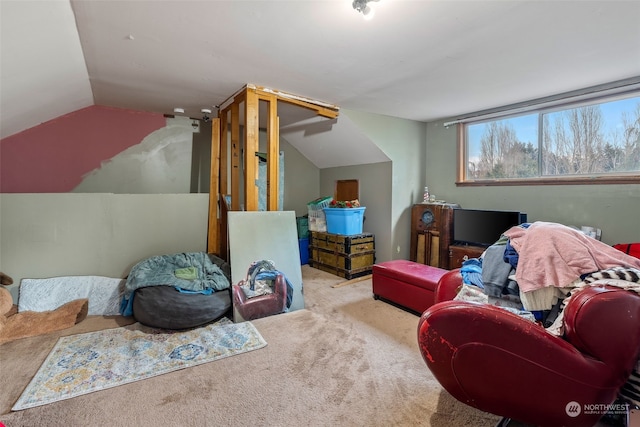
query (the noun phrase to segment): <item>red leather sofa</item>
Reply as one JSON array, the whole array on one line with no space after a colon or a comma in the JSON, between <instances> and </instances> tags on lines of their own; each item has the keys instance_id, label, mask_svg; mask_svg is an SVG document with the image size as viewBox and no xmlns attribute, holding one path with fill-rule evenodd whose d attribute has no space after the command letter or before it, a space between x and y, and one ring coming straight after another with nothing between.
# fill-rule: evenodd
<instances>
[{"instance_id":1,"label":"red leather sofa","mask_svg":"<svg viewBox=\"0 0 640 427\"><path fill-rule=\"evenodd\" d=\"M497 307L483 304L459 301L438 301L423 313L419 321L418 332L419 347L425 362L440 384L458 400L481 410L535 426L593 426L604 414L629 376L640 353L640 295L614 287L593 286L574 294L564 310L564 337L549 334L543 327ZM441 281L451 287L461 284L461 277L458 270L453 270L442 277Z\"/></svg>"}]
</instances>

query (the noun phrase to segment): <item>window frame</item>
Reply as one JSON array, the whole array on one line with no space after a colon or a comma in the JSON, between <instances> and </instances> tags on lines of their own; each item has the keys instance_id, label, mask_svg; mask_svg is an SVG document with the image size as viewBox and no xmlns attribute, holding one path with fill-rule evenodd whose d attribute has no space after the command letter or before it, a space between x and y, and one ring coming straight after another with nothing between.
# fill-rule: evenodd
<instances>
[{"instance_id":1,"label":"window frame","mask_svg":"<svg viewBox=\"0 0 640 427\"><path fill-rule=\"evenodd\" d=\"M604 89L591 88L534 101L504 107L494 110L488 110L471 115L469 117L444 124L445 127L456 124L457 153L456 157L457 163L456 186L465 187L494 186L564 185L622 184L640 184L640 171L599 174L570 175L558 176L539 176L531 178L502 178L480 179L467 179L467 161L469 148L467 142L467 126L483 122L490 122L530 114L537 114L540 126L543 114L576 108L602 99L601 103L612 102L623 97L632 96L640 96L640 91L636 86L640 87L636 80L630 85L632 89L610 93L600 93L611 91L611 85L615 86L614 89L625 85L617 86L613 84L607 85ZM539 126L538 131L538 144L541 137L541 130ZM543 153L539 153L538 165L540 169L540 157Z\"/></svg>"}]
</instances>

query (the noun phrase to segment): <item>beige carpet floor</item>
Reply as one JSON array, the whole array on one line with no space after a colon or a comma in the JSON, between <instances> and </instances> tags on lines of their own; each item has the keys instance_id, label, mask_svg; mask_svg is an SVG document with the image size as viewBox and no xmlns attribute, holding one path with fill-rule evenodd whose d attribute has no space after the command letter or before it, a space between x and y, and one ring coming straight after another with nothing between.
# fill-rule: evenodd
<instances>
[{"instance_id":1,"label":"beige carpet floor","mask_svg":"<svg viewBox=\"0 0 640 427\"><path fill-rule=\"evenodd\" d=\"M453 399L435 380L422 360L417 344L416 332L418 317L372 297L370 280L332 288L344 279L303 265L305 309L253 321L268 344L265 348L229 358L51 404L16 412L9 411L60 336L123 325L131 321L121 318L91 317L70 329L53 334L14 341L0 346L0 420L9 427L30 426L398 426L495 426L499 417L476 410Z\"/></svg>"}]
</instances>

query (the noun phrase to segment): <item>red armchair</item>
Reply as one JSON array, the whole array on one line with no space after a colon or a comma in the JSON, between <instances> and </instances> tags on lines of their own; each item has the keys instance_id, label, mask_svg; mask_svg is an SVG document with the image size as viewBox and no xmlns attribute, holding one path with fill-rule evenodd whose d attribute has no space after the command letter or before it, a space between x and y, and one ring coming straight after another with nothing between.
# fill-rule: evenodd
<instances>
[{"instance_id":1,"label":"red armchair","mask_svg":"<svg viewBox=\"0 0 640 427\"><path fill-rule=\"evenodd\" d=\"M233 300L234 307L235 307L244 320L251 320L276 314L281 313L285 310L287 297L287 288L285 276L279 273L275 280L273 292L274 293L251 298L247 298L242 288L237 284L232 286Z\"/></svg>"},{"instance_id":2,"label":"red armchair","mask_svg":"<svg viewBox=\"0 0 640 427\"><path fill-rule=\"evenodd\" d=\"M592 426L605 414L604 408L615 400L620 389L627 380L640 353L640 295L619 288L595 286L574 294L564 311L565 334L562 338L551 334L540 326L495 306L459 301L447 301L436 303L422 314L418 328L419 347L424 360L435 377L446 390L458 400L478 409L525 423L541 426ZM450 289L461 282L461 275L455 270L442 277Z\"/></svg>"}]
</instances>

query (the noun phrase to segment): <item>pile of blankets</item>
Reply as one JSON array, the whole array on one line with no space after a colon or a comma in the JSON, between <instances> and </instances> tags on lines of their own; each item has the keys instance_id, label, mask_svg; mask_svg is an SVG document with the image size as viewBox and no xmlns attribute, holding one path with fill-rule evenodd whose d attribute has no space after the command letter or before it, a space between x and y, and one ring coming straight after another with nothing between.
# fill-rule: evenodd
<instances>
[{"instance_id":1,"label":"pile of blankets","mask_svg":"<svg viewBox=\"0 0 640 427\"><path fill-rule=\"evenodd\" d=\"M573 228L561 224L546 222L535 222L513 227L504 233L500 240L486 250L481 258L468 260L462 265L461 272L465 286L456 299L480 301L506 308L528 319L539 321L554 335L562 336L562 310L573 294L587 286L604 285L619 287L640 294L640 259L626 254ZM622 392L622 396L640 407L640 360Z\"/></svg>"},{"instance_id":2,"label":"pile of blankets","mask_svg":"<svg viewBox=\"0 0 640 427\"><path fill-rule=\"evenodd\" d=\"M539 311L551 310L559 301L563 301L571 292L594 283L597 279L615 280L610 284L635 291L640 287L640 259L625 254L620 251L573 228L561 224L546 222L536 222L513 227L505 232L500 240L486 250L481 258L469 260L464 263L461 270L465 284L474 285L482 289L489 298L490 303L500 300L512 301L511 306L534 312Z\"/></svg>"},{"instance_id":3,"label":"pile of blankets","mask_svg":"<svg viewBox=\"0 0 640 427\"><path fill-rule=\"evenodd\" d=\"M143 287L156 286L172 286L183 293L196 293L209 294L230 288L230 283L221 268L212 261L206 252L191 252L154 256L137 263L131 270L127 278L120 306L120 314L127 316L133 316L133 302L136 290Z\"/></svg>"}]
</instances>

